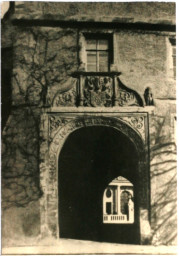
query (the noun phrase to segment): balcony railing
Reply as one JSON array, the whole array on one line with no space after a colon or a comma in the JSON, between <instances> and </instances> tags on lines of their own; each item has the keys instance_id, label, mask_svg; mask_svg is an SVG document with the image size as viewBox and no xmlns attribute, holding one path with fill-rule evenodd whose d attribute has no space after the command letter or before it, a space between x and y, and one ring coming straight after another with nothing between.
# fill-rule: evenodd
<instances>
[{"instance_id":1,"label":"balcony railing","mask_svg":"<svg viewBox=\"0 0 179 256\"><path fill-rule=\"evenodd\" d=\"M98 107L129 106L143 106L143 102L139 95L135 91L130 89L123 85L119 78L120 72L74 72L73 77L77 79L77 83L72 86L70 90L58 94L53 101L53 106L57 107L58 106L69 106Z\"/></svg>"},{"instance_id":2,"label":"balcony railing","mask_svg":"<svg viewBox=\"0 0 179 256\"><path fill-rule=\"evenodd\" d=\"M130 224L134 223L134 219L132 215L130 219L130 216L128 221L127 216L128 215L122 215L124 214L116 215L118 214L114 215L110 214L111 215L103 215L103 223L119 223Z\"/></svg>"},{"instance_id":3,"label":"balcony railing","mask_svg":"<svg viewBox=\"0 0 179 256\"><path fill-rule=\"evenodd\" d=\"M103 215L103 223L128 223L127 218L127 216L125 215Z\"/></svg>"},{"instance_id":4,"label":"balcony railing","mask_svg":"<svg viewBox=\"0 0 179 256\"><path fill-rule=\"evenodd\" d=\"M79 106L87 106L98 107L96 106L106 107L117 106L117 78L120 74L121 73L107 72L85 72L81 73L77 73L77 76L79 80Z\"/></svg>"}]
</instances>

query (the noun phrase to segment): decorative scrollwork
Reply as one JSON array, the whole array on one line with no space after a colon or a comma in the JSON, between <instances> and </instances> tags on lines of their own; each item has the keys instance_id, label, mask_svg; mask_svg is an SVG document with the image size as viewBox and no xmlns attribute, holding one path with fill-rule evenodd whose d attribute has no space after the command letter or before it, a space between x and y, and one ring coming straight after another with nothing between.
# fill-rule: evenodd
<instances>
[{"instance_id":1,"label":"decorative scrollwork","mask_svg":"<svg viewBox=\"0 0 179 256\"><path fill-rule=\"evenodd\" d=\"M68 91L62 93L58 93L55 98L53 104L55 107L64 106L74 106L76 105L77 95L76 88L74 87Z\"/></svg>"},{"instance_id":2,"label":"decorative scrollwork","mask_svg":"<svg viewBox=\"0 0 179 256\"><path fill-rule=\"evenodd\" d=\"M95 74L97 75L91 74L86 76L86 74L78 75L78 80L72 79L61 85L59 90L55 96L52 102L53 107L70 107L75 106L98 107L107 107L118 106L122 107L129 106L143 106L143 101L139 94L133 90L125 86L115 74L108 73L110 75ZM52 105L49 103L48 101L48 105Z\"/></svg>"},{"instance_id":3,"label":"decorative scrollwork","mask_svg":"<svg viewBox=\"0 0 179 256\"><path fill-rule=\"evenodd\" d=\"M117 118L123 121L129 125L140 134L140 135L144 142L145 140L145 127L144 122L145 124L145 120L144 116L122 116ZM58 115L51 115L49 119L49 124L50 124L49 128L50 128L49 132L49 136L50 140L51 141L57 132L59 127L65 127L65 126L71 119L59 117ZM108 125L110 126L115 125L112 122L113 119L93 118L87 118L89 119L84 119L82 124L82 121L77 119L74 124L77 128L78 127L85 125L87 126L96 125ZM61 133L61 137L63 137L64 136L65 128L63 133Z\"/></svg>"},{"instance_id":4,"label":"decorative scrollwork","mask_svg":"<svg viewBox=\"0 0 179 256\"><path fill-rule=\"evenodd\" d=\"M139 104L134 94L135 93L125 91L120 89L119 89L117 93L117 97L119 106L138 106Z\"/></svg>"},{"instance_id":5,"label":"decorative scrollwork","mask_svg":"<svg viewBox=\"0 0 179 256\"><path fill-rule=\"evenodd\" d=\"M144 123L145 121L143 116L128 116L124 117L121 117L119 118L126 122L136 130L139 132L143 140L145 141L145 128Z\"/></svg>"},{"instance_id":6,"label":"decorative scrollwork","mask_svg":"<svg viewBox=\"0 0 179 256\"><path fill-rule=\"evenodd\" d=\"M113 95L112 88L112 79L109 77L97 77L89 76L91 77L86 77L84 87L84 106L92 106L94 107L99 106L103 107L102 106L108 107L112 106L112 93Z\"/></svg>"},{"instance_id":7,"label":"decorative scrollwork","mask_svg":"<svg viewBox=\"0 0 179 256\"><path fill-rule=\"evenodd\" d=\"M144 119L141 115L141 117L131 117L131 122L135 128L139 129L143 128L144 124Z\"/></svg>"},{"instance_id":8,"label":"decorative scrollwork","mask_svg":"<svg viewBox=\"0 0 179 256\"><path fill-rule=\"evenodd\" d=\"M52 140L56 133L59 127L63 127L68 121L66 118L62 118L58 116L54 115L51 115L49 118L49 123L50 127L49 136L50 140Z\"/></svg>"}]
</instances>

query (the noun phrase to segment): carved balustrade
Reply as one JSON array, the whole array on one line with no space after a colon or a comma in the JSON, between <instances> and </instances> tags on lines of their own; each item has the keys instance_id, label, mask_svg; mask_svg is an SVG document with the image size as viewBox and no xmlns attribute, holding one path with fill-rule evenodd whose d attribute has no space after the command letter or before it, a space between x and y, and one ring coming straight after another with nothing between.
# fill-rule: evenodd
<instances>
[{"instance_id":1,"label":"carved balustrade","mask_svg":"<svg viewBox=\"0 0 179 256\"><path fill-rule=\"evenodd\" d=\"M143 102L140 96L135 91L128 88L120 81L119 77L120 73L118 72L74 72L73 77L77 79L77 83L72 85L70 89L64 92L57 93L53 101L53 106L57 107L60 106L74 106L95 107L105 107L122 106L120 107L127 106L143 106Z\"/></svg>"}]
</instances>

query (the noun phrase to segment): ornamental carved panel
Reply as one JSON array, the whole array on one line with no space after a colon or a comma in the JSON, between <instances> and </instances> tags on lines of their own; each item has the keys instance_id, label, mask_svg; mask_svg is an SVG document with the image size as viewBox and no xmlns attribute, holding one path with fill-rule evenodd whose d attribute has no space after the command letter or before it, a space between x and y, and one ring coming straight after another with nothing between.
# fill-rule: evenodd
<instances>
[{"instance_id":1,"label":"ornamental carved panel","mask_svg":"<svg viewBox=\"0 0 179 256\"><path fill-rule=\"evenodd\" d=\"M135 91L131 89L124 85L118 77L117 80L116 93L116 97L117 105L122 107L129 106L143 106L143 101L139 94Z\"/></svg>"},{"instance_id":2,"label":"ornamental carved panel","mask_svg":"<svg viewBox=\"0 0 179 256\"><path fill-rule=\"evenodd\" d=\"M114 126L116 121L121 127L126 127L127 124L127 126L132 128L132 130L128 129L129 132L133 132L131 131L133 130L140 136L144 143L146 140L146 134L145 123L146 115L142 114L120 114L120 116L114 114L114 118L105 118L101 116L97 116L94 118L90 118L78 119L80 118L75 119L72 117L62 116L64 117L57 115L59 114L51 114L49 117L49 142L51 142L59 130L60 128L61 132L60 133L63 138L64 133L66 133L66 128L71 126L66 126L72 121L76 128L80 126L92 126L101 125ZM126 130L127 129L124 129L124 134Z\"/></svg>"},{"instance_id":3,"label":"ornamental carved panel","mask_svg":"<svg viewBox=\"0 0 179 256\"><path fill-rule=\"evenodd\" d=\"M124 106L139 106L139 104L134 94L135 93L125 91L125 90L120 89L122 88L118 88L117 93L117 95L118 105L123 107Z\"/></svg>"},{"instance_id":4,"label":"ornamental carved panel","mask_svg":"<svg viewBox=\"0 0 179 256\"><path fill-rule=\"evenodd\" d=\"M60 119L59 116L55 115L51 115L49 118L49 140L51 141L55 135L59 127L63 127L68 121L68 119L64 118L61 117Z\"/></svg>"},{"instance_id":5,"label":"ornamental carved panel","mask_svg":"<svg viewBox=\"0 0 179 256\"><path fill-rule=\"evenodd\" d=\"M113 88L112 79L109 77L104 77L88 76L85 78L84 85L84 106L88 106L97 107L97 106L102 107L102 106L107 107L111 107L112 105Z\"/></svg>"},{"instance_id":6,"label":"ornamental carved panel","mask_svg":"<svg viewBox=\"0 0 179 256\"><path fill-rule=\"evenodd\" d=\"M57 94L53 102L53 105L57 107L62 106L76 106L77 96L77 91L75 85L74 87L67 91L60 93Z\"/></svg>"},{"instance_id":7,"label":"ornamental carved panel","mask_svg":"<svg viewBox=\"0 0 179 256\"><path fill-rule=\"evenodd\" d=\"M145 117L141 115L139 116L131 115L133 116L126 116L120 117L120 119L127 123L129 125L139 133L143 140L144 142L145 140Z\"/></svg>"},{"instance_id":8,"label":"ornamental carved panel","mask_svg":"<svg viewBox=\"0 0 179 256\"><path fill-rule=\"evenodd\" d=\"M76 81L72 79L70 85L66 84L66 88L64 90L60 90L55 96L53 100L53 107L73 107L77 106L92 107L109 107L118 106L122 107L129 106L143 106L144 104L142 99L138 93L131 89L127 87L122 83L117 75L109 72L105 74L98 73L88 74L88 72L84 72L83 74L78 74Z\"/></svg>"}]
</instances>

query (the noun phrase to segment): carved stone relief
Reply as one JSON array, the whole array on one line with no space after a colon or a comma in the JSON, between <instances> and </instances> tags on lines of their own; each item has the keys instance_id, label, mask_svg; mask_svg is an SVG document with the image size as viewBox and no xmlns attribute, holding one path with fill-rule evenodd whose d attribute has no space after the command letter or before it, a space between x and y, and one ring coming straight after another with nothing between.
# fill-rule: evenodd
<instances>
[{"instance_id":1,"label":"carved stone relief","mask_svg":"<svg viewBox=\"0 0 179 256\"><path fill-rule=\"evenodd\" d=\"M84 106L90 106L95 107L99 106L101 107L103 106L108 107L112 106L113 87L112 83L112 79L109 77L97 77L91 76L85 78L84 89Z\"/></svg>"},{"instance_id":2,"label":"carved stone relief","mask_svg":"<svg viewBox=\"0 0 179 256\"><path fill-rule=\"evenodd\" d=\"M119 78L118 76L117 79L116 84L117 82L116 91L116 96L118 103L118 105L122 107L129 106L143 106L143 102L142 99L137 92L129 88L123 84Z\"/></svg>"},{"instance_id":3,"label":"carved stone relief","mask_svg":"<svg viewBox=\"0 0 179 256\"><path fill-rule=\"evenodd\" d=\"M51 115L49 118L49 140L51 141L55 135L57 131L57 130L59 127L63 127L68 121L68 119L64 118L60 118L56 115Z\"/></svg>"},{"instance_id":4,"label":"carved stone relief","mask_svg":"<svg viewBox=\"0 0 179 256\"><path fill-rule=\"evenodd\" d=\"M150 87L148 87L145 89L144 96L145 102L147 106L153 106L154 104L154 100L152 91Z\"/></svg>"},{"instance_id":5,"label":"carved stone relief","mask_svg":"<svg viewBox=\"0 0 179 256\"><path fill-rule=\"evenodd\" d=\"M58 117L51 116L49 120L52 120L53 125L50 125L50 129L52 129L50 133L52 138L52 132L54 135L53 143L51 143L50 148L50 162L52 161L53 162L54 157L51 156L55 154L56 154L59 148L59 145L61 141L62 140L69 134L74 130L78 129L79 128L87 126L102 125L119 128L118 129L129 137L137 146L139 151L140 151L143 143L142 140L139 139L139 135L136 135L136 132L126 124L123 122L119 121L115 118L109 118L97 117L91 118L93 117L84 118L80 118L72 120L66 119Z\"/></svg>"},{"instance_id":6,"label":"carved stone relief","mask_svg":"<svg viewBox=\"0 0 179 256\"><path fill-rule=\"evenodd\" d=\"M48 148L48 154L43 154L43 150L39 151L42 153L41 162L41 174L44 178L41 183L43 192L43 196L41 200L41 205L42 213L41 218L43 223L42 226L42 232L50 234L55 237L58 237L59 233L58 204L58 160L60 151L64 144L66 139L71 133L80 128L84 127L101 125L111 127L116 129L125 134L134 144L139 154L139 170L138 170L140 178L140 189L139 193L140 197L140 204L142 208L146 209L148 200L147 190L142 187L147 186L148 179L148 175L146 166L147 162L146 155L146 142L142 138L140 131L143 129L145 120L145 115L121 116L122 115L110 117L106 116L94 116L90 115L85 117L78 115L63 115L54 113L50 115L46 114L46 120L44 120L45 116L42 119L42 130L45 122L45 126L44 129L49 133L43 132L44 138L42 141L42 147L45 147L45 153ZM50 142L44 144L44 139ZM48 126L47 123L47 119L48 121Z\"/></svg>"},{"instance_id":7,"label":"carved stone relief","mask_svg":"<svg viewBox=\"0 0 179 256\"><path fill-rule=\"evenodd\" d=\"M119 118L126 122L132 127L139 132L139 133L142 138L144 142L145 140L145 125L144 123L145 121L143 116L124 116L126 117L121 117Z\"/></svg>"},{"instance_id":8,"label":"carved stone relief","mask_svg":"<svg viewBox=\"0 0 179 256\"><path fill-rule=\"evenodd\" d=\"M71 80L70 87L67 83L65 91L60 90L55 96L53 100L53 106L58 107L62 106L63 107L74 106L97 107L107 107L118 106L122 107L129 106L143 106L143 102L141 97L134 91L128 88L120 81L119 77L111 74L110 76L104 75L81 75L80 78L78 76L78 82L75 80Z\"/></svg>"},{"instance_id":9,"label":"carved stone relief","mask_svg":"<svg viewBox=\"0 0 179 256\"><path fill-rule=\"evenodd\" d=\"M120 89L121 88L118 88L117 93L118 105L123 107L124 106L139 106L139 104L134 94L135 93L125 91Z\"/></svg>"},{"instance_id":10,"label":"carved stone relief","mask_svg":"<svg viewBox=\"0 0 179 256\"><path fill-rule=\"evenodd\" d=\"M140 135L144 142L145 140L145 117L141 115L140 116L136 115L138 116L131 115L133 116L126 116L114 117L117 118L119 120L121 120L131 127ZM59 127L63 127L68 123L69 123L71 119L59 117L59 116L54 114L50 116L49 121L50 125L49 136L50 141L52 140L56 133L59 128ZM83 119L83 123L85 126L94 125L114 125L114 121L107 119L106 120L102 118L97 117L93 119L87 118L89 119ZM81 121L78 120L78 121L76 119L75 123L78 127L78 122L82 125Z\"/></svg>"},{"instance_id":11,"label":"carved stone relief","mask_svg":"<svg viewBox=\"0 0 179 256\"><path fill-rule=\"evenodd\" d=\"M69 90L62 93L58 93L55 98L53 102L53 106L57 107L62 106L75 106L76 104L77 98L77 94L75 86Z\"/></svg>"}]
</instances>

